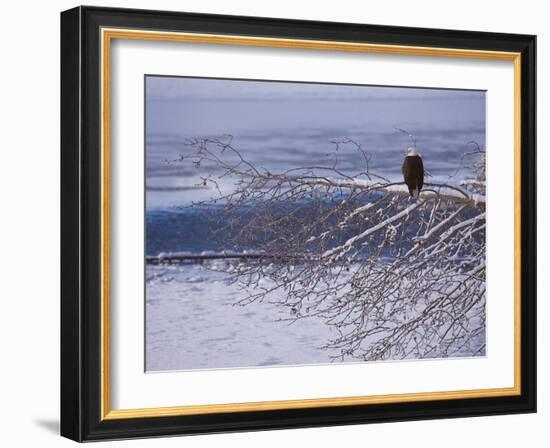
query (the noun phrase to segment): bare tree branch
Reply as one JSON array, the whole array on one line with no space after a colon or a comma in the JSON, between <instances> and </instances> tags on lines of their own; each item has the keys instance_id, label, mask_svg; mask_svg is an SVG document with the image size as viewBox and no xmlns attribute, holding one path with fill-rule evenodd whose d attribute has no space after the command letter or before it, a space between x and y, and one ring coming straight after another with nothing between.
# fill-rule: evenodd
<instances>
[{"instance_id":1,"label":"bare tree branch","mask_svg":"<svg viewBox=\"0 0 550 448\"><path fill-rule=\"evenodd\" d=\"M477 145L468 157L475 159L470 168L471 177L456 185L427 183L418 199L411 199L403 182L392 182L370 170L371 158L359 144L349 139L334 142L337 152L350 146L361 155L364 165L356 173L349 173L339 167L337 160L330 166L313 164L274 173L251 164L232 144L232 139L198 139L187 142L190 153L176 160L188 160L208 171L201 181L206 185L212 185L218 193L214 201L223 205L225 226L221 230L230 248L252 243L256 251L255 258L231 263L226 270L228 278L242 287L243 295L240 305L267 300L288 308L290 323L299 319L319 318L335 329L335 337L324 345L334 360L374 360L439 357L483 354L485 349L485 153ZM220 185L229 179L230 187Z\"/></svg>"}]
</instances>

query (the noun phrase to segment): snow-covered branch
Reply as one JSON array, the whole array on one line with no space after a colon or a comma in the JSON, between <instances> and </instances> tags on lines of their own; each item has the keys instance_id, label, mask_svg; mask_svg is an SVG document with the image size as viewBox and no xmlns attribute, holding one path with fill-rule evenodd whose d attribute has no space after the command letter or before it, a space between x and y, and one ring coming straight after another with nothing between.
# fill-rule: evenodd
<instances>
[{"instance_id":1,"label":"snow-covered branch","mask_svg":"<svg viewBox=\"0 0 550 448\"><path fill-rule=\"evenodd\" d=\"M321 318L335 330L335 336L325 347L335 359L362 359L366 360L437 357L485 352L485 154L477 147L470 179L454 184L426 183L418 199L411 198L403 182L392 182L369 168L370 156L356 143L348 139L344 143L350 145L363 156L364 164L356 173L345 172L336 164L325 166L313 164L275 173L254 165L232 146L232 139L223 140L199 139L187 143L191 151L177 160L190 161L208 171L202 178L203 184L212 186L217 195L211 200L223 206L226 224L221 231L229 249L251 245L260 256L235 262L227 272L228 278L240 285L245 294L239 303L245 305L253 301L269 300L289 309L289 321L313 317Z\"/></svg>"}]
</instances>

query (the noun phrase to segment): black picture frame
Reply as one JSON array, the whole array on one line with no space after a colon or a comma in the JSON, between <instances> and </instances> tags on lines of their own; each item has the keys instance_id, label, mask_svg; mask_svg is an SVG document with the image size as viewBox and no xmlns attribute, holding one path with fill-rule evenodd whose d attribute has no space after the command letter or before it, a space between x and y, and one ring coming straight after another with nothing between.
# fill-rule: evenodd
<instances>
[{"instance_id":1,"label":"black picture frame","mask_svg":"<svg viewBox=\"0 0 550 448\"><path fill-rule=\"evenodd\" d=\"M536 114L536 36L526 35L290 20L92 7L78 7L61 13L61 435L79 441L306 427L536 412ZM513 52L521 53L521 307L521 394L512 396L313 408L102 420L101 405L101 205L100 100L101 96L100 31L102 27L316 40Z\"/></svg>"}]
</instances>

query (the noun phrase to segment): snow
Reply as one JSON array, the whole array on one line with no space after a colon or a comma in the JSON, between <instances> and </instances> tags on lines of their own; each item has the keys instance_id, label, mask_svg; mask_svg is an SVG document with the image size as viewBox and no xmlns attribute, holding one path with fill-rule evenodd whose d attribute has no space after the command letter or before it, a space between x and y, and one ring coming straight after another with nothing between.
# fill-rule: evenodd
<instances>
[{"instance_id":1,"label":"snow","mask_svg":"<svg viewBox=\"0 0 550 448\"><path fill-rule=\"evenodd\" d=\"M337 336L337 331L316 317L304 317L299 308L286 308L266 300L253 302L244 306L236 305L237 301L244 297L244 293L237 284L227 282L227 274L236 263L225 260L214 260L206 264L147 265L146 298L146 372L161 371L303 365L312 364L328 364L335 361L329 357L339 353L321 347ZM454 352L453 357L474 356L484 356L484 350L474 353L469 347ZM472 343L473 348L485 347L485 334L481 332ZM409 313L405 313L402 318L415 320L414 305ZM369 336L367 343L372 343L385 334ZM342 362L358 362L358 359L346 359ZM404 359L416 358L416 354L412 353ZM477 328L478 322L472 321L472 329ZM268 287L268 280L264 279L262 286ZM294 321L298 312L303 317ZM400 356L387 361L402 360ZM485 268L483 262L476 270ZM303 309L307 316L309 309Z\"/></svg>"},{"instance_id":2,"label":"snow","mask_svg":"<svg viewBox=\"0 0 550 448\"><path fill-rule=\"evenodd\" d=\"M208 250L204 250L199 252L185 251L180 251L160 252L154 257L149 257L152 258L160 260L158 261L173 259L190 257L218 257L243 256L247 255L250 256L259 256L265 253L261 251L247 250L246 249L241 251L227 250L218 251Z\"/></svg>"},{"instance_id":3,"label":"snow","mask_svg":"<svg viewBox=\"0 0 550 448\"><path fill-rule=\"evenodd\" d=\"M275 320L292 318L291 311L269 303L253 303L244 307L233 305L243 295L237 285L228 284L223 273L208 270L198 264L188 265L147 265L146 304L146 371L154 371L246 367L330 363L329 352L319 348L333 336L331 329L320 321L308 318L289 323Z\"/></svg>"}]
</instances>

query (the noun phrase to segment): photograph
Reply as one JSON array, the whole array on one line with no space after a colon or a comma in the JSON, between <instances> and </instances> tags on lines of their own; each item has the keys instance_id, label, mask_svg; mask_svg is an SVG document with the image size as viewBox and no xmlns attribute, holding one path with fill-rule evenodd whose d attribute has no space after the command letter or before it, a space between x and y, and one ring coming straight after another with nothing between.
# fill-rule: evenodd
<instances>
[{"instance_id":1,"label":"photograph","mask_svg":"<svg viewBox=\"0 0 550 448\"><path fill-rule=\"evenodd\" d=\"M284 367L341 363L394 362L429 359L447 363L452 358L487 357L486 316L486 90L299 82L291 81L144 75L145 112L145 371L149 373L186 370Z\"/></svg>"},{"instance_id":2,"label":"photograph","mask_svg":"<svg viewBox=\"0 0 550 448\"><path fill-rule=\"evenodd\" d=\"M13 114L26 118L18 135L39 138L37 157L44 157L43 136L49 132L61 155L6 165L12 189L24 188L27 168L50 178L59 175L56 249L38 253L60 254L59 273L24 270L20 287L38 275L59 280L60 308L38 299L32 323L60 329L47 343L58 351L54 358L30 348L21 351L31 372L45 355L57 364L42 370L60 378L52 390L58 401L60 435L77 442L155 438L155 443L180 443L173 436L216 434L212 440L244 441L236 432L253 432L276 444L328 441L358 440L387 445L386 423L409 429L392 432L403 445L418 439L426 448L448 439L463 447L471 438L500 447L540 439L540 344L537 340L540 256L545 232L537 234L541 211L537 121L537 50L542 32L540 17L516 8L513 13L479 5L438 12L432 5L408 10L402 1L380 16L378 9L336 6L329 12L293 3L291 9L270 12L232 6L182 11L160 4L156 10L97 6L72 6L56 12L57 88L47 87L40 76L9 92L36 99L35 85L61 110L29 133L28 104L19 97ZM36 227L41 207L51 208L51 200L35 200L45 181L26 198L8 194L29 212L13 222ZM28 267L28 251L7 250L8 263ZM502 431L503 414L537 414L530 417L509 416L514 431ZM32 46L17 54L46 55ZM460 416L471 430L455 431ZM479 20L469 29L458 22L472 23L472 10ZM40 380L28 396L40 396ZM57 315L44 320L46 307ZM28 151L6 151L28 157Z\"/></svg>"}]
</instances>

